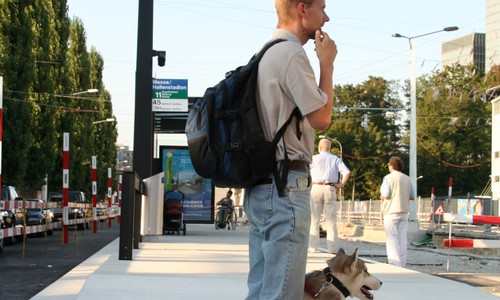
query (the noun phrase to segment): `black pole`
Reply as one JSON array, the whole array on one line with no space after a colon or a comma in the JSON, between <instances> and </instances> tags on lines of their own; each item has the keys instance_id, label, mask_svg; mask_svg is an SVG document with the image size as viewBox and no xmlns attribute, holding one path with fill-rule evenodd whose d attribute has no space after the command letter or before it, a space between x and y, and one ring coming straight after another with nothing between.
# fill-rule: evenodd
<instances>
[{"instance_id":1,"label":"black pole","mask_svg":"<svg viewBox=\"0 0 500 300\"><path fill-rule=\"evenodd\" d=\"M134 211L133 240L133 248L135 249L139 249L139 245L142 241L142 238L140 232L141 226L142 204L142 195L146 192L144 186L145 186L144 181L140 180L142 181L136 182L138 189L136 192L136 196L134 199Z\"/></svg>"},{"instance_id":2,"label":"black pole","mask_svg":"<svg viewBox=\"0 0 500 300\"><path fill-rule=\"evenodd\" d=\"M152 89L152 77L151 73L152 69L153 41L153 4L154 0L139 0L138 19L137 57L136 66L136 81L135 104L133 163L133 170L138 174L140 178L145 179L152 176L153 144Z\"/></svg>"},{"instance_id":3,"label":"black pole","mask_svg":"<svg viewBox=\"0 0 500 300\"><path fill-rule=\"evenodd\" d=\"M134 220L135 222L134 212L135 200L137 191L135 182L141 179L136 178L136 174L132 172L124 172L122 179L122 189L123 187L122 196L121 218L120 227L119 254L119 260L132 260L134 232Z\"/></svg>"}]
</instances>

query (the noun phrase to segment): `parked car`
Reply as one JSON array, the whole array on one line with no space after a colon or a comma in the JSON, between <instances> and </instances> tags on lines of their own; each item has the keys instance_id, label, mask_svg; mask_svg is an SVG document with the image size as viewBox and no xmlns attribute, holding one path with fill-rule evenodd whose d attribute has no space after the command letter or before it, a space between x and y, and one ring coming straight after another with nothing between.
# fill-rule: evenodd
<instances>
[{"instance_id":1,"label":"parked car","mask_svg":"<svg viewBox=\"0 0 500 300\"><path fill-rule=\"evenodd\" d=\"M0 213L0 214L2 217L3 224L2 225L3 227L1 228L10 228L14 226L15 226L15 215L13 211L11 210L2 210Z\"/></svg>"},{"instance_id":2,"label":"parked car","mask_svg":"<svg viewBox=\"0 0 500 300\"><path fill-rule=\"evenodd\" d=\"M22 200L22 199L19 195L15 187L6 185L2 186L2 196L1 200L9 201Z\"/></svg>"},{"instance_id":3,"label":"parked car","mask_svg":"<svg viewBox=\"0 0 500 300\"><path fill-rule=\"evenodd\" d=\"M27 199L26 201L36 202L40 203L42 207L38 208L27 208L26 217L26 225L29 226L40 225L44 225L49 223L52 222L52 213L50 210L43 208L45 205L45 201L44 201L40 199ZM54 230L50 229L47 232L48 235L52 235Z\"/></svg>"},{"instance_id":4,"label":"parked car","mask_svg":"<svg viewBox=\"0 0 500 300\"><path fill-rule=\"evenodd\" d=\"M0 238L0 253L4 252L3 251L4 245L4 239L2 238ZM4 222L2 221L1 221L2 223Z\"/></svg>"},{"instance_id":5,"label":"parked car","mask_svg":"<svg viewBox=\"0 0 500 300\"><path fill-rule=\"evenodd\" d=\"M40 199L26 199L26 202L36 202L40 203L42 207L38 208L17 208L12 211L14 214L14 222L15 226L19 225L24 226L24 225L28 226L41 225L45 224L47 217L45 212L46 210L42 208L44 203L44 201ZM50 212L49 216L53 215ZM48 233L52 235L52 232Z\"/></svg>"},{"instance_id":6,"label":"parked car","mask_svg":"<svg viewBox=\"0 0 500 300\"><path fill-rule=\"evenodd\" d=\"M22 223L22 219L17 221L15 214L16 212L14 208L9 210L1 210L0 213L2 217L3 223L2 228L10 228ZM18 201L22 200L17 191L15 187L7 185L2 185L2 193L1 200L6 201ZM8 237L3 239L3 243L7 245L14 243L16 237Z\"/></svg>"},{"instance_id":7,"label":"parked car","mask_svg":"<svg viewBox=\"0 0 500 300\"><path fill-rule=\"evenodd\" d=\"M77 219L88 218L92 216L92 209L88 208L72 207L68 211L68 219ZM78 203L85 204L90 204L90 201L86 200L84 193L80 191L68 191L68 202ZM62 207L58 207L53 209L52 207L53 221L58 221L62 220ZM49 196L49 202L62 202L62 193L51 193ZM82 223L77 225L79 229L84 229L85 226L89 227L89 224L85 223Z\"/></svg>"},{"instance_id":8,"label":"parked car","mask_svg":"<svg viewBox=\"0 0 500 300\"><path fill-rule=\"evenodd\" d=\"M1 217L0 222L2 223L1 228L3 229L10 228L14 227L16 223L15 216L14 212L11 210L2 210L0 213ZM15 237L4 237L4 245L12 245L15 241Z\"/></svg>"},{"instance_id":9,"label":"parked car","mask_svg":"<svg viewBox=\"0 0 500 300\"><path fill-rule=\"evenodd\" d=\"M7 201L19 201L24 200L19 195L17 192L16 188L12 186L8 186L4 185L3 187L2 185L2 196L0 200ZM2 212L4 211L3 209Z\"/></svg>"}]
</instances>

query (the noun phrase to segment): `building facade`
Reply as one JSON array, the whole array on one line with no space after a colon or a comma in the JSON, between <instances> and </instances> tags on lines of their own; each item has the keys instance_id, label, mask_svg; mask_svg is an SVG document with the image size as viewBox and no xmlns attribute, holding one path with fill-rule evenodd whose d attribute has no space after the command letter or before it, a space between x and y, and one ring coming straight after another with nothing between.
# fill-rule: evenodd
<instances>
[{"instance_id":1,"label":"building facade","mask_svg":"<svg viewBox=\"0 0 500 300\"><path fill-rule=\"evenodd\" d=\"M473 33L442 43L442 54L441 61L443 66L457 64L465 66L473 63L476 69L484 73L485 71L485 33Z\"/></svg>"},{"instance_id":2,"label":"building facade","mask_svg":"<svg viewBox=\"0 0 500 300\"><path fill-rule=\"evenodd\" d=\"M500 0L486 0L486 32L485 67L487 72L493 65L500 64Z\"/></svg>"},{"instance_id":3,"label":"building facade","mask_svg":"<svg viewBox=\"0 0 500 300\"><path fill-rule=\"evenodd\" d=\"M493 199L500 200L500 138L498 138L500 135L500 96L491 101L492 107L492 144L491 167L492 168L491 175L491 181L492 193Z\"/></svg>"},{"instance_id":4,"label":"building facade","mask_svg":"<svg viewBox=\"0 0 500 300\"><path fill-rule=\"evenodd\" d=\"M132 170L133 162L133 151L129 149L129 146L125 146L119 145L121 146L117 146L117 162L116 166L117 170L128 171Z\"/></svg>"}]
</instances>

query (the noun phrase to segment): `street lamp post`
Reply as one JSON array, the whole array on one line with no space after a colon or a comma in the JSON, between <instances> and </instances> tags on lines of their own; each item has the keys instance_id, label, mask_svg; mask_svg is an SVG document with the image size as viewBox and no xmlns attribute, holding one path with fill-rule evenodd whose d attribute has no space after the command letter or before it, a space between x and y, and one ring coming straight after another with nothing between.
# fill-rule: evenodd
<instances>
[{"instance_id":1,"label":"street lamp post","mask_svg":"<svg viewBox=\"0 0 500 300\"><path fill-rule=\"evenodd\" d=\"M93 93L97 93L100 91L97 89L89 89L84 91L72 93L72 96L82 95L83 94Z\"/></svg>"},{"instance_id":2,"label":"street lamp post","mask_svg":"<svg viewBox=\"0 0 500 300\"><path fill-rule=\"evenodd\" d=\"M445 31L455 31L460 28L453 26L451 27L446 27L440 30L435 31L415 36L410 37L402 35L398 33L393 34L393 37L400 38L405 38L409 40L410 56L411 63L410 84L411 91L410 104L410 138L409 169L411 183L414 188L415 193L417 193L417 149L416 126L416 73L415 50L415 46L413 42L413 39L437 33ZM411 217L410 215L410 219L415 219Z\"/></svg>"},{"instance_id":3,"label":"street lamp post","mask_svg":"<svg viewBox=\"0 0 500 300\"><path fill-rule=\"evenodd\" d=\"M96 124L108 122L113 122L116 120L113 118L106 118L108 119L96 121L92 122L93 125Z\"/></svg>"}]
</instances>

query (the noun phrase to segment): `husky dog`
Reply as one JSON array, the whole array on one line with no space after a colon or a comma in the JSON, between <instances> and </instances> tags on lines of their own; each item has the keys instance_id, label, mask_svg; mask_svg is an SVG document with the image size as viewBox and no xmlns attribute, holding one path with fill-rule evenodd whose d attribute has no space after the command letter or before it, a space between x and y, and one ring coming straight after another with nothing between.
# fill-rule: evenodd
<instances>
[{"instance_id":1,"label":"husky dog","mask_svg":"<svg viewBox=\"0 0 500 300\"><path fill-rule=\"evenodd\" d=\"M370 290L377 290L381 287L382 282L368 272L365 262L358 258L358 249L350 256L346 255L342 247L334 257L326 261L328 267L322 270L313 271L306 274L305 281L305 287L304 300L316 299L323 300L344 300L349 296L364 300L372 300L374 297Z\"/></svg>"}]
</instances>

